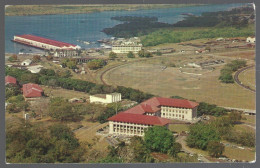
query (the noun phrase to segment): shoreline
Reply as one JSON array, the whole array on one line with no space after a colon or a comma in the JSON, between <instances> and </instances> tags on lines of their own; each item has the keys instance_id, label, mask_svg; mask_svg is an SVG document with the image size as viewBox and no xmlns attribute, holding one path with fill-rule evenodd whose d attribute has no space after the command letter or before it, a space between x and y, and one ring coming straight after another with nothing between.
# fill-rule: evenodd
<instances>
[{"instance_id":1,"label":"shoreline","mask_svg":"<svg viewBox=\"0 0 260 168\"><path fill-rule=\"evenodd\" d=\"M130 5L116 6L119 9L113 9L113 5L112 7L108 6L88 5L84 6L83 7L89 8L92 10L88 11L78 11L82 6L76 5L66 5L68 6L62 5L43 5L40 7L45 8L46 8L47 12L48 13L44 13L45 11L37 13L30 13L30 11L27 12L29 13L25 13L17 14L15 11L14 14L10 11L8 10L14 10L9 8L13 8L16 10L20 9L26 11L27 7L32 7L39 8L38 5L29 5L31 6L17 5L18 6L10 5L6 6L5 9L6 9L5 16L30 16L49 15L63 15L82 14L97 13L101 12L110 11L131 11L155 9L159 9L178 8L185 7L200 6L204 6L209 4L172 4L168 5L164 4L137 4L139 5L133 4L128 4ZM53 8L53 10L58 9L57 6L67 7L71 7L74 8L75 6L75 9L68 11L64 11L65 9L62 11L56 11L52 12L48 11L48 9ZM102 9L102 7L105 8L107 7L109 9ZM153 5L151 6L146 6L148 5ZM93 7L96 7L92 9L91 8ZM123 4L119 4L117 5L121 5ZM136 7L136 8L133 7L137 6Z\"/></svg>"}]
</instances>

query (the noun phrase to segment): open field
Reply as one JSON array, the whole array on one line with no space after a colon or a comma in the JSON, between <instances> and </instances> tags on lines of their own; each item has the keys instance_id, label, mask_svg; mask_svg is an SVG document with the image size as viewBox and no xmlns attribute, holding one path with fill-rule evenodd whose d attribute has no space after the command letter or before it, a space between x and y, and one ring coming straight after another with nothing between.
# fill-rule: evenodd
<instances>
[{"instance_id":1,"label":"open field","mask_svg":"<svg viewBox=\"0 0 260 168\"><path fill-rule=\"evenodd\" d=\"M244 85L248 86L253 89L255 89L256 85L255 71L255 67L248 69L244 71L239 74L239 79Z\"/></svg>"},{"instance_id":2,"label":"open field","mask_svg":"<svg viewBox=\"0 0 260 168\"><path fill-rule=\"evenodd\" d=\"M183 124L170 124L169 126L169 130L174 132L181 133L183 131L188 131L189 129L189 125Z\"/></svg>"},{"instance_id":3,"label":"open field","mask_svg":"<svg viewBox=\"0 0 260 168\"><path fill-rule=\"evenodd\" d=\"M176 95L189 99L193 99L200 102L202 101L227 107L233 107L251 109L255 109L255 94L242 88L235 84L222 84L218 79L222 65L214 66L215 70L202 75L190 74L183 74L178 68L190 62L204 61L211 58L219 59L224 59L226 63L233 59L221 56L217 56L202 54L198 55L192 54L194 55L174 55L167 57L159 57L155 59L147 59L147 61L140 62L136 62L118 67L111 70L103 77L109 84L126 86L159 96L168 97ZM168 67L165 69L162 68L170 63L174 63L177 67Z\"/></svg>"},{"instance_id":4,"label":"open field","mask_svg":"<svg viewBox=\"0 0 260 168\"><path fill-rule=\"evenodd\" d=\"M245 120L243 120L241 121L247 124L255 125L256 123L256 116L252 115L246 115L242 114L242 117L245 118L247 119Z\"/></svg>"},{"instance_id":5,"label":"open field","mask_svg":"<svg viewBox=\"0 0 260 168\"><path fill-rule=\"evenodd\" d=\"M249 161L255 160L255 152L253 149L252 151L248 149L241 149L229 147L225 147L225 150L223 154L224 155L231 159L235 159L240 161L244 160Z\"/></svg>"},{"instance_id":6,"label":"open field","mask_svg":"<svg viewBox=\"0 0 260 168\"><path fill-rule=\"evenodd\" d=\"M46 95L52 97L50 96L57 97L64 97L65 99L78 98L84 98L88 99L89 97L90 96L86 93L77 91L70 90L59 88L53 88L45 86L41 85L43 86L41 86L44 91L44 92Z\"/></svg>"}]
</instances>

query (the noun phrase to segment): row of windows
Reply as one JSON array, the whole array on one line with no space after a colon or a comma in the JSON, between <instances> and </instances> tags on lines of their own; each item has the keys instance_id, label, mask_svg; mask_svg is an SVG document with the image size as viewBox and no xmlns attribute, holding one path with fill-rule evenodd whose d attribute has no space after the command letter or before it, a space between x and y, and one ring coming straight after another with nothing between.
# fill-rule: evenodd
<instances>
[{"instance_id":1,"label":"row of windows","mask_svg":"<svg viewBox=\"0 0 260 168\"><path fill-rule=\"evenodd\" d=\"M182 115L178 114L180 115L176 114L176 115L168 113L163 113L162 116L167 116L172 117L170 116L175 117L180 117L184 118L184 115Z\"/></svg>"},{"instance_id":2,"label":"row of windows","mask_svg":"<svg viewBox=\"0 0 260 168\"><path fill-rule=\"evenodd\" d=\"M171 112L184 113L188 114L187 113L187 111L181 110L169 109L165 109L167 110L163 110L161 111Z\"/></svg>"},{"instance_id":3,"label":"row of windows","mask_svg":"<svg viewBox=\"0 0 260 168\"><path fill-rule=\"evenodd\" d=\"M148 124L147 125L141 124L132 123L126 122L114 122L120 125L121 123L124 127L124 125L132 125L145 126L153 126Z\"/></svg>"}]
</instances>

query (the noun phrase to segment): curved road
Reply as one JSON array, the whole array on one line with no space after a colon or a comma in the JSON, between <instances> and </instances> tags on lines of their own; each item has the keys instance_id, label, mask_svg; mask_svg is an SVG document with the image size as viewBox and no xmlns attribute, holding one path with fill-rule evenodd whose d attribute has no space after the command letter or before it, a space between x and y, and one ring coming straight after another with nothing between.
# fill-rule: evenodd
<instances>
[{"instance_id":1,"label":"curved road","mask_svg":"<svg viewBox=\"0 0 260 168\"><path fill-rule=\"evenodd\" d=\"M244 88L249 90L253 92L257 92L256 91L248 86L247 86L243 84L242 83L239 79L239 74L244 71L246 70L254 67L254 65L250 65L252 66L248 66L241 69L236 72L234 76L234 79L236 83Z\"/></svg>"}]
</instances>

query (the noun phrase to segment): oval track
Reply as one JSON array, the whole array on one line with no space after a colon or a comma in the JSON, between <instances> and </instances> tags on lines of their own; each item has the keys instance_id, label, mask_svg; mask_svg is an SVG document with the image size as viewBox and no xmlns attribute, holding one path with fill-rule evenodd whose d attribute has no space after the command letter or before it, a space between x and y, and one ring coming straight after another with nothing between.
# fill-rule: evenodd
<instances>
[{"instance_id":1,"label":"oval track","mask_svg":"<svg viewBox=\"0 0 260 168\"><path fill-rule=\"evenodd\" d=\"M239 74L244 71L246 70L254 67L254 65L250 65L252 66L248 66L241 69L236 72L234 76L234 79L236 83L244 88L249 90L253 92L257 92L256 91L248 86L245 85L241 83L241 81L239 79Z\"/></svg>"}]
</instances>

